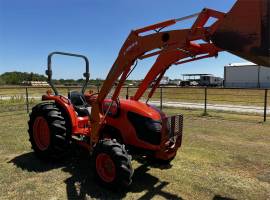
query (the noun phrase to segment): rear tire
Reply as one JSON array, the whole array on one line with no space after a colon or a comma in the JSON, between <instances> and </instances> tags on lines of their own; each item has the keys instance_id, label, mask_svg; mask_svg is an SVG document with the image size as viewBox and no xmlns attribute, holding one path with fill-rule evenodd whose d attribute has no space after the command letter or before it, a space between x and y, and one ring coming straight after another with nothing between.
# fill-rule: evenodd
<instances>
[{"instance_id":1,"label":"rear tire","mask_svg":"<svg viewBox=\"0 0 270 200\"><path fill-rule=\"evenodd\" d=\"M29 140L32 146L32 148L38 157L44 159L54 159L62 157L66 153L70 143L71 139L71 132L69 126L68 120L64 116L60 109L57 107L55 103L50 102L46 102L37 105L33 107L32 112L30 115L30 119L28 123L29 128L28 131L30 139Z\"/></svg>"},{"instance_id":2,"label":"rear tire","mask_svg":"<svg viewBox=\"0 0 270 200\"><path fill-rule=\"evenodd\" d=\"M120 144L115 140L107 139L102 140L95 146L93 154L93 160L95 175L99 182L103 185L112 189L121 189L128 186L132 183L132 179L133 171L131 164L131 157L125 149L124 145Z\"/></svg>"}]
</instances>

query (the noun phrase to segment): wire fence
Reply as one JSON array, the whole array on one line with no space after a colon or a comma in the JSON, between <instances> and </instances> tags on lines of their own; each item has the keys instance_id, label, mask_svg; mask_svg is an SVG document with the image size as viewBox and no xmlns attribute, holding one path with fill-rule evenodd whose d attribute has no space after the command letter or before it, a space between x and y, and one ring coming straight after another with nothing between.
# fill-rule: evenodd
<instances>
[{"instance_id":1,"label":"wire fence","mask_svg":"<svg viewBox=\"0 0 270 200\"><path fill-rule=\"evenodd\" d=\"M268 100L268 89L227 88L217 88L195 87L159 87L155 93L149 101L149 103L158 106L161 110L165 107L196 109L201 109L204 114L214 111L230 112L253 115L258 115L262 116L263 121L267 121L267 116L270 112L268 108L269 101ZM12 115L13 111L30 112L32 107L41 101L41 97L51 88L37 87L2 87L0 90L0 116ZM124 87L120 94L121 98L128 98L134 95L138 88L136 87ZM80 87L72 87L58 87L59 93L67 97L68 92L72 90L80 90ZM99 86L91 86L86 89L95 92L99 92ZM141 100L143 101L147 99L147 97L149 90L144 95Z\"/></svg>"},{"instance_id":2,"label":"wire fence","mask_svg":"<svg viewBox=\"0 0 270 200\"><path fill-rule=\"evenodd\" d=\"M161 109L164 107L184 108L195 109L199 109L203 110L203 113L206 114L212 111L232 112L241 114L256 115L262 116L264 122L265 120L266 122L267 116L270 112L268 109L269 100L268 102L268 89L242 88L233 88L193 87L160 87L155 94L150 102L158 105ZM129 91L136 90L136 88L130 88Z\"/></svg>"},{"instance_id":3,"label":"wire fence","mask_svg":"<svg viewBox=\"0 0 270 200\"><path fill-rule=\"evenodd\" d=\"M0 116L3 116L12 114L12 112L17 111L24 111L28 113L30 112L32 107L38 103L40 103L43 95L49 90L52 90L48 87L49 88L43 87L20 87L16 86L18 87L0 87ZM58 87L58 92L64 96L67 96L69 91L74 90L79 90L82 88L78 87ZM98 92L99 91L99 87L93 86L86 89L91 90L94 92Z\"/></svg>"}]
</instances>

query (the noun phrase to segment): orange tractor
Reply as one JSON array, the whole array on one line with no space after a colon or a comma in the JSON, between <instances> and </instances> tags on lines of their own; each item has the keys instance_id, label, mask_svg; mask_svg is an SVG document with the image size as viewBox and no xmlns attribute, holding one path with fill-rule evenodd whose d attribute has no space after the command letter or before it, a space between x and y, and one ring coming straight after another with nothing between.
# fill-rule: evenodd
<instances>
[{"instance_id":1,"label":"orange tractor","mask_svg":"<svg viewBox=\"0 0 270 200\"><path fill-rule=\"evenodd\" d=\"M31 111L29 123L29 131L30 141L37 156L41 158L56 158L67 152L71 143L75 142L84 147L89 151L93 159L95 174L99 181L106 186L115 187L127 186L131 184L133 172L131 164L131 155L141 156L146 159L150 158L159 162L168 163L176 156L177 151L181 145L182 139L183 117L179 115L167 117L160 109L148 104L148 100L152 97L166 71L170 66L212 57L217 57L219 52L225 50L251 61L266 66L270 66L269 52L270 42L270 0L238 0L228 14L209 9L205 9L200 13L186 17L166 21L132 31L124 43L115 62L105 80L99 93L89 93L85 92L89 78L89 61L85 56L74 54L58 52L51 53L48 57L48 69L46 73L54 94L49 92L42 96L43 103L36 105ZM86 64L85 81L81 91L72 91L68 93L67 97L59 94L52 81L51 59L56 54L79 57L85 60ZM156 55L156 60L133 96L122 99L118 98L125 81L136 66L137 61L148 58ZM191 17L197 17L190 29L172 30L164 30L169 27ZM146 101L140 100L145 92L149 92ZM209 26L209 18L215 18L214 22Z\"/></svg>"}]
</instances>

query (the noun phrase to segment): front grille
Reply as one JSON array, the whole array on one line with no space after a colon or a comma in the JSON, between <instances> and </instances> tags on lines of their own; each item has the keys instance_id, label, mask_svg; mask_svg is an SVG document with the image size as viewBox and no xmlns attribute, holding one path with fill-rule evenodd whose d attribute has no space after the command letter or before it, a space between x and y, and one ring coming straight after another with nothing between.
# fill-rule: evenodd
<instances>
[{"instance_id":1,"label":"front grille","mask_svg":"<svg viewBox=\"0 0 270 200\"><path fill-rule=\"evenodd\" d=\"M179 135L180 137L182 136L183 126L183 115L174 115L176 116L172 116L167 118L166 117L167 125L168 136L171 141L175 142L175 141Z\"/></svg>"},{"instance_id":2,"label":"front grille","mask_svg":"<svg viewBox=\"0 0 270 200\"><path fill-rule=\"evenodd\" d=\"M155 145L159 145L161 141L161 121L159 120L154 120L148 117L143 116L133 112L129 111L127 114L127 116L129 120L133 126L136 131L136 133L137 137L141 140L149 143Z\"/></svg>"}]
</instances>

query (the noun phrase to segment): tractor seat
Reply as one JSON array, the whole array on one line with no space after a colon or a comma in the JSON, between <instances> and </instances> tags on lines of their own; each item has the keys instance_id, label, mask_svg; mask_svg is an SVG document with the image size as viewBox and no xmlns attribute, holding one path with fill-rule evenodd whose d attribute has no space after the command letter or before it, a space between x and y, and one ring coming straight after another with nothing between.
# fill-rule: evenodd
<instances>
[{"instance_id":1,"label":"tractor seat","mask_svg":"<svg viewBox=\"0 0 270 200\"><path fill-rule=\"evenodd\" d=\"M71 91L68 93L68 97L73 105L75 109L75 111L79 114L77 115L83 117L86 116L90 116L90 112L91 108L87 103L84 96L81 92L75 91Z\"/></svg>"}]
</instances>

